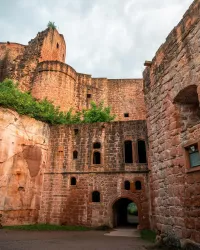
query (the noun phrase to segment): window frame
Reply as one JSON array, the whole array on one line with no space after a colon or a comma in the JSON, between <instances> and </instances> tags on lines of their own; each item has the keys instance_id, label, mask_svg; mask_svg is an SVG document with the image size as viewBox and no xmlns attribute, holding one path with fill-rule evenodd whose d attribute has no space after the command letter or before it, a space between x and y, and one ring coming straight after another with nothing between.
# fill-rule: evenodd
<instances>
[{"instance_id":1,"label":"window frame","mask_svg":"<svg viewBox=\"0 0 200 250\"><path fill-rule=\"evenodd\" d=\"M200 171L200 164L199 166L191 167L190 160L189 152L188 148L192 146L197 145L198 151L200 155L200 141L195 141L192 143L188 143L183 146L184 152L185 163L186 173L194 172L196 171Z\"/></svg>"}]
</instances>

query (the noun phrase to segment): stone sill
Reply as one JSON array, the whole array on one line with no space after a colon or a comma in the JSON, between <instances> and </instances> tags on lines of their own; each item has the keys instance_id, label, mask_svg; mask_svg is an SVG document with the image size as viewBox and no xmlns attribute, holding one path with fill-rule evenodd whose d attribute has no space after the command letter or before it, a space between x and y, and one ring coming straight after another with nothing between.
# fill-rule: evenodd
<instances>
[{"instance_id":1,"label":"stone sill","mask_svg":"<svg viewBox=\"0 0 200 250\"><path fill-rule=\"evenodd\" d=\"M200 171L200 166L196 166L198 167L194 167L186 170L186 173L192 173L198 171Z\"/></svg>"}]
</instances>

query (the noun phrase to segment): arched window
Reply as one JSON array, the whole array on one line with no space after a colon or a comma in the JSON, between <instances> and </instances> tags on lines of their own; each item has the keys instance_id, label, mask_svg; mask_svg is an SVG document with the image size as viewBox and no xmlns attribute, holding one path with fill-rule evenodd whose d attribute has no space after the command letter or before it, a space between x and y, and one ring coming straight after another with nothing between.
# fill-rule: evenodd
<instances>
[{"instance_id":1,"label":"arched window","mask_svg":"<svg viewBox=\"0 0 200 250\"><path fill-rule=\"evenodd\" d=\"M129 181L125 181L124 184L124 189L126 190L130 190L130 182Z\"/></svg>"},{"instance_id":2,"label":"arched window","mask_svg":"<svg viewBox=\"0 0 200 250\"><path fill-rule=\"evenodd\" d=\"M71 177L71 185L76 185L76 178L75 177Z\"/></svg>"},{"instance_id":3,"label":"arched window","mask_svg":"<svg viewBox=\"0 0 200 250\"><path fill-rule=\"evenodd\" d=\"M101 143L97 142L96 141L93 145L93 148L96 149L100 149L101 147Z\"/></svg>"},{"instance_id":4,"label":"arched window","mask_svg":"<svg viewBox=\"0 0 200 250\"><path fill-rule=\"evenodd\" d=\"M125 141L124 144L125 159L125 163L133 163L133 159L132 148L132 141Z\"/></svg>"},{"instance_id":5,"label":"arched window","mask_svg":"<svg viewBox=\"0 0 200 250\"><path fill-rule=\"evenodd\" d=\"M92 202L100 202L100 192L96 191L95 190L92 194Z\"/></svg>"},{"instance_id":6,"label":"arched window","mask_svg":"<svg viewBox=\"0 0 200 250\"><path fill-rule=\"evenodd\" d=\"M101 164L101 156L100 152L96 151L93 153L93 164Z\"/></svg>"},{"instance_id":7,"label":"arched window","mask_svg":"<svg viewBox=\"0 0 200 250\"><path fill-rule=\"evenodd\" d=\"M135 184L135 189L137 190L141 190L142 188L141 181L136 181Z\"/></svg>"},{"instance_id":8,"label":"arched window","mask_svg":"<svg viewBox=\"0 0 200 250\"><path fill-rule=\"evenodd\" d=\"M139 141L138 142L138 159L139 163L147 163L146 152L146 146L145 141L141 140Z\"/></svg>"},{"instance_id":9,"label":"arched window","mask_svg":"<svg viewBox=\"0 0 200 250\"><path fill-rule=\"evenodd\" d=\"M78 157L78 152L77 151L73 151L73 159L77 159Z\"/></svg>"},{"instance_id":10,"label":"arched window","mask_svg":"<svg viewBox=\"0 0 200 250\"><path fill-rule=\"evenodd\" d=\"M179 126L183 126L182 127L184 130L188 128L189 127L196 126L194 125L199 124L200 116L200 111L198 95L197 90L197 86L195 85L190 85L179 92L177 96L174 98L174 102L176 105L177 111L179 111L179 120L180 118Z\"/></svg>"},{"instance_id":11,"label":"arched window","mask_svg":"<svg viewBox=\"0 0 200 250\"><path fill-rule=\"evenodd\" d=\"M57 50L59 48L59 44L57 42Z\"/></svg>"}]
</instances>

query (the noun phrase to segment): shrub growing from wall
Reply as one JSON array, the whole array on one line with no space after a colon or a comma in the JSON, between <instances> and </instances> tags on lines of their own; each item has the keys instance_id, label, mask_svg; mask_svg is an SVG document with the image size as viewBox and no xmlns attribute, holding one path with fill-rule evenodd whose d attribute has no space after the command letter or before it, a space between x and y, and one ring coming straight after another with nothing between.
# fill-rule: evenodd
<instances>
[{"instance_id":1,"label":"shrub growing from wall","mask_svg":"<svg viewBox=\"0 0 200 250\"><path fill-rule=\"evenodd\" d=\"M0 83L0 105L7 108L13 109L22 115L27 115L41 121L46 122L52 124L72 124L85 123L104 122L108 122L113 121L115 117L110 114L110 107L103 107L103 102L97 105L93 102L91 104L91 108L87 110L80 111L73 114L71 109L67 112L61 112L59 107L55 107L52 103L45 99L41 101L37 101L32 97L30 93L26 92L22 92L17 88L17 84L14 84L12 80L6 79Z\"/></svg>"}]
</instances>

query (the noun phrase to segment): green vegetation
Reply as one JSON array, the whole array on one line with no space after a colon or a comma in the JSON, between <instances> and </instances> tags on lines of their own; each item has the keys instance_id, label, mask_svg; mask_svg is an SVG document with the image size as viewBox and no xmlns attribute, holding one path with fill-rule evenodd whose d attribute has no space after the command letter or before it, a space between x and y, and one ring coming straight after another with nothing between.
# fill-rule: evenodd
<instances>
[{"instance_id":1,"label":"green vegetation","mask_svg":"<svg viewBox=\"0 0 200 250\"><path fill-rule=\"evenodd\" d=\"M110 107L103 107L103 102L97 105L93 102L91 104L91 108L87 110L83 110L79 112L72 113L72 109L67 112L61 112L59 107L55 107L52 103L46 100L46 99L41 101L37 101L32 97L30 93L22 92L18 89L16 84L14 84L12 80L6 79L2 82L0 82L0 105L7 108L13 109L22 115L27 115L38 120L52 124L76 124L87 123L104 122L108 122L113 121L115 117L110 114Z\"/></svg>"},{"instance_id":2,"label":"green vegetation","mask_svg":"<svg viewBox=\"0 0 200 250\"><path fill-rule=\"evenodd\" d=\"M157 234L153 231L145 229L146 230L142 230L141 233L141 238L145 240L147 240L151 242L155 243L156 235Z\"/></svg>"},{"instance_id":3,"label":"green vegetation","mask_svg":"<svg viewBox=\"0 0 200 250\"><path fill-rule=\"evenodd\" d=\"M129 214L134 215L136 215L137 217L138 213L138 209L135 203L133 203L133 202L129 204L127 208Z\"/></svg>"},{"instance_id":4,"label":"green vegetation","mask_svg":"<svg viewBox=\"0 0 200 250\"><path fill-rule=\"evenodd\" d=\"M24 225L8 226L4 226L3 229L14 230L19 230L36 231L87 231L92 229L86 227L80 226L73 226L59 225L41 224L35 224L33 225Z\"/></svg>"},{"instance_id":5,"label":"green vegetation","mask_svg":"<svg viewBox=\"0 0 200 250\"><path fill-rule=\"evenodd\" d=\"M57 28L55 24L55 22L53 22L49 21L47 27L53 29L53 30Z\"/></svg>"}]
</instances>

